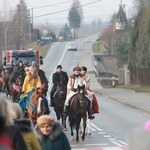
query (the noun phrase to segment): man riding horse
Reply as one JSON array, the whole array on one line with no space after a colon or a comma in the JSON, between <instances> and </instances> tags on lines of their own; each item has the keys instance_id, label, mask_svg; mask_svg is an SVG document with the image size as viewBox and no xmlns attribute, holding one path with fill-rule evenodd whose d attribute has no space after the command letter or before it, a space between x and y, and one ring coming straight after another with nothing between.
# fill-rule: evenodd
<instances>
[{"instance_id":1,"label":"man riding horse","mask_svg":"<svg viewBox=\"0 0 150 150\"><path fill-rule=\"evenodd\" d=\"M85 85L86 87L86 82L83 75L80 73L81 69L81 68L77 66L77 67L74 68L73 71L74 72L71 76L70 74L69 80L67 85L68 91L67 90L67 95L64 108L64 115L67 115L68 114L69 106L69 102L72 97L77 94L78 86L82 86ZM87 99L88 105L88 118L90 119L94 119L94 116L92 115L90 102L89 98L85 96L86 101Z\"/></svg>"},{"instance_id":2,"label":"man riding horse","mask_svg":"<svg viewBox=\"0 0 150 150\"><path fill-rule=\"evenodd\" d=\"M53 81L53 86L50 94L51 104L50 106L53 106L53 98L55 91L56 93L57 85L59 85L61 83L65 86L67 87L68 80L68 76L66 72L62 71L62 66L60 65L57 66L57 71L53 74L52 83Z\"/></svg>"}]
</instances>

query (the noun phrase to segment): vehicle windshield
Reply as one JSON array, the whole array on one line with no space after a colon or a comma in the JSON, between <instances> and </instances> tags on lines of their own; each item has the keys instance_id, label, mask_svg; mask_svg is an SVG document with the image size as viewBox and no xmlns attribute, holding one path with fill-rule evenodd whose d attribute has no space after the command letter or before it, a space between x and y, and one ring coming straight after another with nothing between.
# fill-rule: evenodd
<instances>
[{"instance_id":1,"label":"vehicle windshield","mask_svg":"<svg viewBox=\"0 0 150 150\"><path fill-rule=\"evenodd\" d=\"M36 62L36 57L34 56L18 56L20 57L13 56L12 59L14 65L16 65L20 62L18 61L21 61L25 63L30 66L33 60L34 61ZM17 58L18 58L18 59L17 60Z\"/></svg>"}]
</instances>

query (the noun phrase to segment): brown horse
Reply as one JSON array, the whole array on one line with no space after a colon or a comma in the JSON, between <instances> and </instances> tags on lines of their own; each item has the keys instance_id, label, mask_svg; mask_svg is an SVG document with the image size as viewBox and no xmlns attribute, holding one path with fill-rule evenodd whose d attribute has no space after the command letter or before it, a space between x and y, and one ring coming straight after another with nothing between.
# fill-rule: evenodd
<instances>
[{"instance_id":1,"label":"brown horse","mask_svg":"<svg viewBox=\"0 0 150 150\"><path fill-rule=\"evenodd\" d=\"M82 117L83 119L83 131L81 137L82 141L84 141L85 137L86 123L87 117L87 113L89 102L85 96L85 86L78 86L78 93L71 99L69 109L69 119L71 130L71 139L74 140L73 126L74 127L76 128L76 141L78 144L79 140L79 128Z\"/></svg>"},{"instance_id":2,"label":"brown horse","mask_svg":"<svg viewBox=\"0 0 150 150\"><path fill-rule=\"evenodd\" d=\"M44 100L42 99L44 99L44 95L42 89L39 89L39 88L35 90L32 95L30 99L29 100L27 107L28 117L33 123L35 126L38 117L40 117L40 116L45 114L46 112L46 108L44 104Z\"/></svg>"}]
</instances>

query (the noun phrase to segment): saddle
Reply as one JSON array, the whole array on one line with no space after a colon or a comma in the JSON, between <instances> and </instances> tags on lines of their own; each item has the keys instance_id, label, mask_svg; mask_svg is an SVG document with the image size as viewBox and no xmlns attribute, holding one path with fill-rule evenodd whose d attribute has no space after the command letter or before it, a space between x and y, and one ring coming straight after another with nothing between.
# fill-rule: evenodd
<instances>
[{"instance_id":1,"label":"saddle","mask_svg":"<svg viewBox=\"0 0 150 150\"><path fill-rule=\"evenodd\" d=\"M19 86L15 84L17 83L14 83L12 84L13 92L14 92L18 93L19 91Z\"/></svg>"}]
</instances>

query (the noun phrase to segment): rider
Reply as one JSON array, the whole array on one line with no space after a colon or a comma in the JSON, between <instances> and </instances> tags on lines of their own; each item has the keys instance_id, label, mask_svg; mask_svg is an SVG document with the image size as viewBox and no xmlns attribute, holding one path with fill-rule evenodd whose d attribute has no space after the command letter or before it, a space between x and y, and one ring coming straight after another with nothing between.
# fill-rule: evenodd
<instances>
[{"instance_id":1,"label":"rider","mask_svg":"<svg viewBox=\"0 0 150 150\"><path fill-rule=\"evenodd\" d=\"M57 87L57 85L61 84L60 83L61 81L63 85L67 86L68 80L68 76L66 72L62 71L62 66L60 65L57 66L57 71L53 74L53 78L52 79L53 85L50 95L51 101L51 105L49 106L53 106L53 96L56 91Z\"/></svg>"},{"instance_id":2,"label":"rider","mask_svg":"<svg viewBox=\"0 0 150 150\"><path fill-rule=\"evenodd\" d=\"M25 69L23 62L21 61L20 60L16 69L17 73L18 71L20 75L24 74L25 72L24 71L24 67Z\"/></svg>"},{"instance_id":3,"label":"rider","mask_svg":"<svg viewBox=\"0 0 150 150\"><path fill-rule=\"evenodd\" d=\"M90 89L90 78L87 74L87 68L84 66L82 66L81 69L81 74L83 75L86 82L86 90L88 98L91 100L92 110L93 115L95 113L99 113L99 108L97 99L95 95Z\"/></svg>"},{"instance_id":4,"label":"rider","mask_svg":"<svg viewBox=\"0 0 150 150\"><path fill-rule=\"evenodd\" d=\"M84 76L82 76L81 72L80 74L81 68L77 66L77 68L76 66L73 70L74 73L71 75L70 75L67 87L68 89L67 95L64 108L64 114L67 115L69 107L69 104L70 98L74 96L77 92L78 85L82 86L83 85L87 86L86 85L86 81L84 80ZM94 119L91 113L91 109L90 102L89 102L88 108L87 112L88 110L88 118L90 119ZM88 99L89 98L85 96L85 98L87 101L91 101Z\"/></svg>"},{"instance_id":5,"label":"rider","mask_svg":"<svg viewBox=\"0 0 150 150\"><path fill-rule=\"evenodd\" d=\"M21 95L19 100L18 102L20 105L22 109L24 115L26 108L26 107L30 98L30 97L34 91L35 89L40 88L42 87L40 78L39 76L36 68L31 66L29 69L29 73L26 76L24 80L23 86L22 89L22 95ZM50 113L47 100L48 99L44 98L44 102L45 106L47 109L47 114L49 114Z\"/></svg>"}]
</instances>

